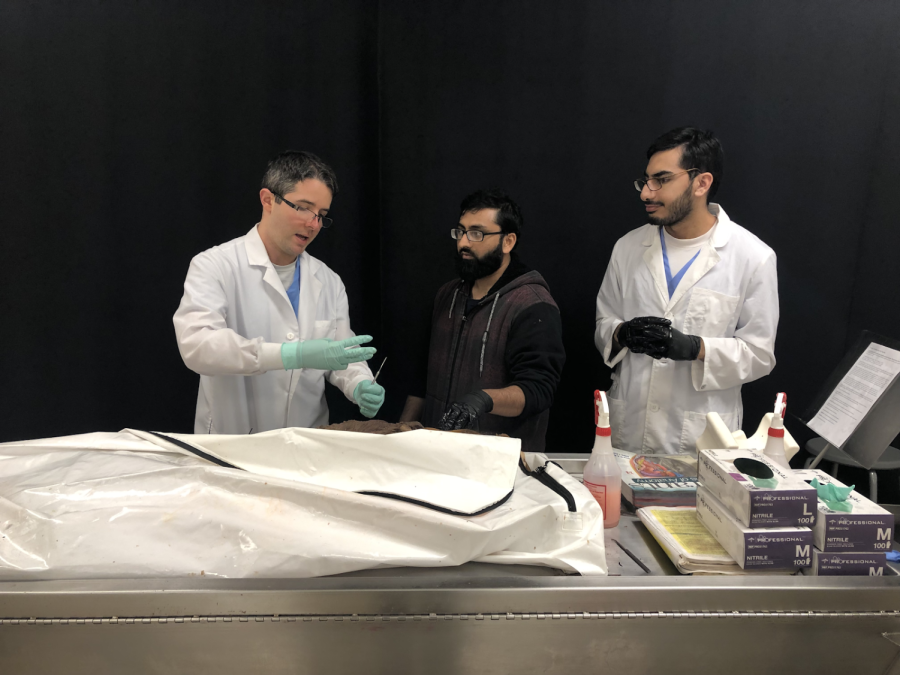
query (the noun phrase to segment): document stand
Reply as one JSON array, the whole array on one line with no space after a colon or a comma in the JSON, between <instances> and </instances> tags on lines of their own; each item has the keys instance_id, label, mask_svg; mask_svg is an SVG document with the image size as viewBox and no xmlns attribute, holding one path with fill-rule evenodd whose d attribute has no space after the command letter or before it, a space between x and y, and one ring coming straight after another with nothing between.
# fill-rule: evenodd
<instances>
[{"instance_id":1,"label":"document stand","mask_svg":"<svg viewBox=\"0 0 900 675\"><path fill-rule=\"evenodd\" d=\"M841 446L832 445L827 439L824 447L809 467L815 468L830 447L837 447L849 455L864 468L869 469L876 463L900 431L900 376L895 376L882 393L875 401ZM871 344L877 344L900 352L900 341L885 337L869 331L863 331L861 336L832 373L805 415L799 418L808 426L810 422L819 412L833 392Z\"/></svg>"}]
</instances>

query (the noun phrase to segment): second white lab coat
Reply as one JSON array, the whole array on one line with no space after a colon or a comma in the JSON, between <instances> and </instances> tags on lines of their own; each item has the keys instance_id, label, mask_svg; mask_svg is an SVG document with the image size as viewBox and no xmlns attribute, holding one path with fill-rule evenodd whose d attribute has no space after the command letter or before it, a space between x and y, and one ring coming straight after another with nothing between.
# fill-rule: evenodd
<instances>
[{"instance_id":1,"label":"second white lab coat","mask_svg":"<svg viewBox=\"0 0 900 675\"><path fill-rule=\"evenodd\" d=\"M619 449L643 453L695 452L694 443L705 427L707 412L717 412L732 432L742 428L741 385L767 375L775 366L774 345L779 314L775 252L760 239L731 220L720 206L711 203L708 210L719 218L714 232L669 299L658 227L649 224L628 233L616 243L597 298L595 343L608 366L615 368L609 398L613 446ZM612 335L620 323L642 315L669 318L674 328L684 333L703 337L706 360L689 362L653 358L624 349L612 354Z\"/></svg>"},{"instance_id":2,"label":"second white lab coat","mask_svg":"<svg viewBox=\"0 0 900 675\"><path fill-rule=\"evenodd\" d=\"M299 311L296 315L255 226L248 234L198 254L192 261L184 285L184 296L173 318L179 349L186 365L201 376L194 427L194 433L243 434L293 426L314 427L328 423L328 410L324 395L325 377L351 400L357 383L374 378L366 363L352 364L342 371L303 369L284 371L280 358L281 343L324 338L339 340L355 336L350 326L347 295L340 277L323 263L305 252L300 257L300 286Z\"/></svg>"}]
</instances>

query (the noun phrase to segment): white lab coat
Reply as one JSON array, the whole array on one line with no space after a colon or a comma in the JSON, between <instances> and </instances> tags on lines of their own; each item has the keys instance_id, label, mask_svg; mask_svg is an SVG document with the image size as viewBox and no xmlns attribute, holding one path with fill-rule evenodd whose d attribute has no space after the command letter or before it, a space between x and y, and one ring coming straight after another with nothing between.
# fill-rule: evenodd
<instances>
[{"instance_id":1,"label":"white lab coat","mask_svg":"<svg viewBox=\"0 0 900 675\"><path fill-rule=\"evenodd\" d=\"M352 364L343 372L306 369L284 371L280 355L281 343L324 338L339 340L354 336L349 320L347 295L340 277L320 261L305 252L300 256L299 318L295 313L255 226L248 234L198 254L192 261L185 281L183 298L173 318L179 349L186 366L201 375L194 429L194 433L243 434L287 427L314 427L328 423L328 410L324 395L325 376L351 400L357 383L374 378L366 363Z\"/></svg>"},{"instance_id":2,"label":"white lab coat","mask_svg":"<svg viewBox=\"0 0 900 675\"><path fill-rule=\"evenodd\" d=\"M658 227L648 224L628 233L616 243L597 298L595 342L608 366L615 368L609 395L613 447L633 452L693 452L696 438L704 431L707 412L717 411L730 430L737 431L742 425L741 385L767 375L775 366L774 345L779 314L775 252L760 239L731 220L720 206L711 203L708 210L719 218L714 232L669 299ZM612 355L612 336L618 324L639 316L656 316L671 319L673 327L684 333L703 337L706 360L686 361L659 360L624 349Z\"/></svg>"}]
</instances>

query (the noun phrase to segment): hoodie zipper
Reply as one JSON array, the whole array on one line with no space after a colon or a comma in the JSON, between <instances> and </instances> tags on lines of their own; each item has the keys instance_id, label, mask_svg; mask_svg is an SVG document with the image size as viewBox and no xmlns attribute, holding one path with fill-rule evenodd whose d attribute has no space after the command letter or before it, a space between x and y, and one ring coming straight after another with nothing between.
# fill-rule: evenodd
<instances>
[{"instance_id":1,"label":"hoodie zipper","mask_svg":"<svg viewBox=\"0 0 900 675\"><path fill-rule=\"evenodd\" d=\"M456 339L456 343L454 347L453 357L451 362L450 375L448 379L448 384L447 393L445 399L446 404L445 409L450 405L450 395L452 391L453 381L453 374L455 370L455 366L461 341L462 334L466 326L467 318L464 305L463 304L462 322Z\"/></svg>"},{"instance_id":2,"label":"hoodie zipper","mask_svg":"<svg viewBox=\"0 0 900 675\"><path fill-rule=\"evenodd\" d=\"M564 487L546 471L550 461L532 471L528 471L520 458L519 466L523 473L533 478L557 494L564 499L570 512L577 512L575 500L570 491Z\"/></svg>"}]
</instances>

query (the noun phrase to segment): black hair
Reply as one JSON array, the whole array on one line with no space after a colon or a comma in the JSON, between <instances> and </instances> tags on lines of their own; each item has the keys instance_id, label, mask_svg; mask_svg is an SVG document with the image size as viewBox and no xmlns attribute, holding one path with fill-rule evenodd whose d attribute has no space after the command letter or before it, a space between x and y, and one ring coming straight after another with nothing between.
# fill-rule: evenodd
<instances>
[{"instance_id":1,"label":"black hair","mask_svg":"<svg viewBox=\"0 0 900 675\"><path fill-rule=\"evenodd\" d=\"M332 194L336 194L338 190L336 175L333 169L311 152L288 150L280 153L269 162L260 187L267 189L276 194L276 203L281 203L281 198L277 195L283 195L292 191L298 182L313 178L321 181L331 190Z\"/></svg>"},{"instance_id":2,"label":"black hair","mask_svg":"<svg viewBox=\"0 0 900 675\"><path fill-rule=\"evenodd\" d=\"M711 131L706 131L691 127L680 127L667 132L655 140L647 150L648 160L656 153L669 150L678 147L682 147L682 154L680 165L682 169L698 169L700 173L711 173L713 177L713 182L707 194L707 203L715 196L721 182L724 170L724 152L720 142Z\"/></svg>"},{"instance_id":3,"label":"black hair","mask_svg":"<svg viewBox=\"0 0 900 675\"><path fill-rule=\"evenodd\" d=\"M523 218L518 204L503 191L496 188L478 190L466 196L460 204L460 217L465 214L489 208L498 210L495 219L496 224L500 226L503 233L513 233L517 235L517 241L513 248L518 245L518 240L523 222Z\"/></svg>"}]
</instances>

